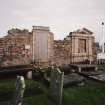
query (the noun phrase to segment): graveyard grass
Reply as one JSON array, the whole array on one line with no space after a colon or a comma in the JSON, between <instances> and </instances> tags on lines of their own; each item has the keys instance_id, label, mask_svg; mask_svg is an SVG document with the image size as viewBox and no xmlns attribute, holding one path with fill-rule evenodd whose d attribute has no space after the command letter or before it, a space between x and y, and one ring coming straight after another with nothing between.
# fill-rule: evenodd
<instances>
[{"instance_id":1,"label":"graveyard grass","mask_svg":"<svg viewBox=\"0 0 105 105\"><path fill-rule=\"evenodd\" d=\"M64 90L63 97L64 95L63 100L63 105L105 105L105 83L100 83L93 81L87 80L85 86L81 87L71 86L73 87L65 88ZM30 80L26 80L26 88L24 96L23 105L56 105L51 101L49 100L48 95L48 90L43 84ZM15 80L0 80L0 105L10 105L13 94Z\"/></svg>"},{"instance_id":2,"label":"graveyard grass","mask_svg":"<svg viewBox=\"0 0 105 105\"><path fill-rule=\"evenodd\" d=\"M81 87L73 86L67 87L69 88L64 88L63 97L63 105L105 105L105 83L101 83L91 80L86 80L85 86ZM43 85L42 83L31 80L26 80L25 78L26 87L24 96L23 103L22 105L57 105L51 101L48 97L48 88ZM11 102L13 97L13 93L15 88L14 83L15 85L15 79L6 79L4 80L0 80L0 105L11 105Z\"/></svg>"},{"instance_id":3,"label":"graveyard grass","mask_svg":"<svg viewBox=\"0 0 105 105\"><path fill-rule=\"evenodd\" d=\"M98 65L99 69L104 70L105 70L105 65Z\"/></svg>"}]
</instances>

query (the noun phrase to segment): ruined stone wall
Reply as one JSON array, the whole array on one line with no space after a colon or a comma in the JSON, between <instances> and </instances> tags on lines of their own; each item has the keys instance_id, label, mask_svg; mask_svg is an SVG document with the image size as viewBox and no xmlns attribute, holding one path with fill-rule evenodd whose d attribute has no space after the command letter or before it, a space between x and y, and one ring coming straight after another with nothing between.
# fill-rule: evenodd
<instances>
[{"instance_id":1,"label":"ruined stone wall","mask_svg":"<svg viewBox=\"0 0 105 105\"><path fill-rule=\"evenodd\" d=\"M0 62L2 61L1 65L3 65L4 62L9 62L4 65L9 65L10 67L10 65L25 64L31 62L32 53L32 49L31 45L32 47L31 43L32 41L31 35L32 37L31 33L27 32L28 31L20 30L18 28L18 32L17 33L17 29L12 29L14 30L10 30L8 33L8 35L3 38L0 39L0 53L1 51L0 56ZM14 61L15 59L15 63Z\"/></svg>"},{"instance_id":2,"label":"ruined stone wall","mask_svg":"<svg viewBox=\"0 0 105 105\"><path fill-rule=\"evenodd\" d=\"M57 65L61 65L70 64L71 60L71 41L69 40L70 41L64 40L57 40L55 41L54 42L54 63Z\"/></svg>"},{"instance_id":3,"label":"ruined stone wall","mask_svg":"<svg viewBox=\"0 0 105 105\"><path fill-rule=\"evenodd\" d=\"M71 53L72 57L71 55L72 63L80 63L89 61L93 62L95 59L95 52L94 41L95 43L94 36L93 37L92 33L87 32L83 32L83 29L82 32L74 32L70 33L69 38L70 40L71 38L72 47L71 45L71 49L72 53L71 51L72 55Z\"/></svg>"},{"instance_id":4,"label":"ruined stone wall","mask_svg":"<svg viewBox=\"0 0 105 105\"><path fill-rule=\"evenodd\" d=\"M82 31L80 30L77 32L73 32L63 40L54 40L54 36L52 32L46 27L35 27L34 32L34 42L33 39L33 32L34 31L30 32L27 30L13 29L8 31L8 35L2 38L0 38L0 64L3 65L3 61L6 61L8 65L27 64L33 62L33 58L36 60L38 60L38 64L45 65L55 64L59 66L59 65L63 65L73 63L82 62L86 60L89 60L94 61L96 57L96 48L94 44L95 40L93 36L92 37L92 32L82 29ZM36 39L37 37L37 41ZM33 49L34 47L34 51ZM39 62L40 61L42 62Z\"/></svg>"},{"instance_id":5,"label":"ruined stone wall","mask_svg":"<svg viewBox=\"0 0 105 105\"><path fill-rule=\"evenodd\" d=\"M77 32L72 32L65 38L63 39L65 40L60 40L54 41L54 63L58 65L68 64L73 63L85 63L94 62L94 61L96 58L96 49L94 44L95 40L93 35L91 34L93 33L83 28L82 30L78 30Z\"/></svg>"},{"instance_id":6,"label":"ruined stone wall","mask_svg":"<svg viewBox=\"0 0 105 105\"><path fill-rule=\"evenodd\" d=\"M39 51L34 59L40 58L41 62L39 62L38 61L38 66L39 64L40 63L41 67L43 65L48 65L46 66L50 65L53 59L53 40L54 38L53 33L48 30L48 31L42 29L47 27L40 27L42 28L37 30L37 34L34 35L37 36L39 37L39 32L41 36L40 39L39 38L36 42L36 39L34 39L35 45L33 46L33 32L34 31L30 32L27 30L13 29L8 31L8 35L0 39L0 57L1 65L3 65L3 63L8 61L8 64L5 65L9 65L9 66L13 64L14 65L21 64L19 65L24 64L25 64L33 62L33 54L35 54L35 52ZM42 61L46 57L47 61L48 62ZM34 51L33 53L33 48L34 46ZM45 37L46 35L46 39ZM14 61L15 59L15 63ZM39 45L41 46L38 46Z\"/></svg>"}]
</instances>

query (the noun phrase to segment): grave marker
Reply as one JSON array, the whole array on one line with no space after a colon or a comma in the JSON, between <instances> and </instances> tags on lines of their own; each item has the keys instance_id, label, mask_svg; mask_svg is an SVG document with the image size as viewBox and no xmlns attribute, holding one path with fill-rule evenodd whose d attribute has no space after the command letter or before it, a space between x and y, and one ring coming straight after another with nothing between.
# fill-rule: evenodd
<instances>
[{"instance_id":1,"label":"grave marker","mask_svg":"<svg viewBox=\"0 0 105 105\"><path fill-rule=\"evenodd\" d=\"M51 75L50 88L50 95L51 99L57 103L57 105L62 105L62 98L63 88L64 74L65 73L61 72L59 68L52 67L51 71Z\"/></svg>"},{"instance_id":2,"label":"grave marker","mask_svg":"<svg viewBox=\"0 0 105 105\"><path fill-rule=\"evenodd\" d=\"M25 84L24 77L22 76L17 76L16 83L15 84L16 90L15 90L13 104L11 105L22 105L22 101L24 93L25 88Z\"/></svg>"}]
</instances>

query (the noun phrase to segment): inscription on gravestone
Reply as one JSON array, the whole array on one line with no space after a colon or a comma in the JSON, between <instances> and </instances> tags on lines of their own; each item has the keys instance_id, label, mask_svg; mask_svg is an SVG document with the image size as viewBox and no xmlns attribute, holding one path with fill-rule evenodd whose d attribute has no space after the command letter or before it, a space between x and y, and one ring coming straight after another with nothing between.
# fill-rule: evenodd
<instances>
[{"instance_id":1,"label":"inscription on gravestone","mask_svg":"<svg viewBox=\"0 0 105 105\"><path fill-rule=\"evenodd\" d=\"M65 73L61 72L59 68L52 67L51 71L51 75L50 88L50 95L51 99L57 103L57 105L62 105L62 98L63 88L64 74Z\"/></svg>"},{"instance_id":2,"label":"inscription on gravestone","mask_svg":"<svg viewBox=\"0 0 105 105\"><path fill-rule=\"evenodd\" d=\"M11 105L22 105L22 100L24 93L25 88L25 84L24 77L22 76L17 76L16 83L15 84L16 90L15 90L13 104Z\"/></svg>"}]
</instances>

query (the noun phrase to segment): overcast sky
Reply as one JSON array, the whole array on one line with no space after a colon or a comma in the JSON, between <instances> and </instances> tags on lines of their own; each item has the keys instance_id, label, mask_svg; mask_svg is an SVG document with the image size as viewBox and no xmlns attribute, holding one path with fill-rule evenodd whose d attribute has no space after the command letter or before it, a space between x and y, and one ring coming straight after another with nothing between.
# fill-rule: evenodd
<instances>
[{"instance_id":1,"label":"overcast sky","mask_svg":"<svg viewBox=\"0 0 105 105\"><path fill-rule=\"evenodd\" d=\"M101 32L102 34L101 22L104 21L105 23L105 0L0 0L0 36L6 35L6 31L7 33L8 29L15 28L21 28L21 29L25 28L30 30L30 31L32 30L32 26L35 25L49 26L51 30L54 34L55 35L55 39L62 39L72 31L76 30L80 28L85 27L89 29L94 32L95 37L96 35L96 40L102 40Z\"/></svg>"}]
</instances>

